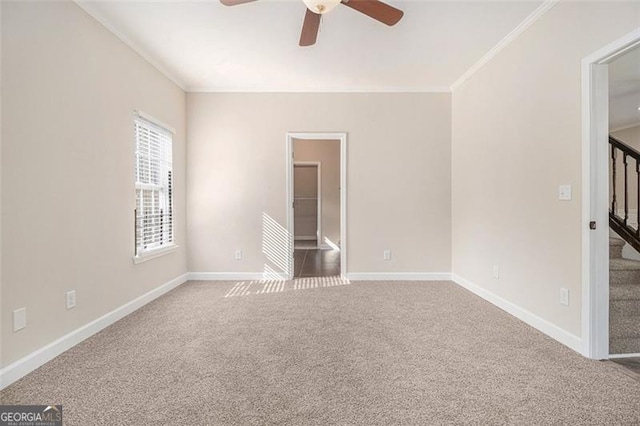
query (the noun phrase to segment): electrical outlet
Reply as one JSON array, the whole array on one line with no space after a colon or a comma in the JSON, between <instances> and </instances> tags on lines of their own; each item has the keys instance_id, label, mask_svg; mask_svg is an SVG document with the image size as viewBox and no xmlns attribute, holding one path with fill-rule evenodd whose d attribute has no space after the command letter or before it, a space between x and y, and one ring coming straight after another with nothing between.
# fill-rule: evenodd
<instances>
[{"instance_id":1,"label":"electrical outlet","mask_svg":"<svg viewBox=\"0 0 640 426\"><path fill-rule=\"evenodd\" d=\"M13 313L13 331L16 332L26 327L27 323L26 322L26 308L19 308L21 309L14 310Z\"/></svg>"},{"instance_id":2,"label":"electrical outlet","mask_svg":"<svg viewBox=\"0 0 640 426\"><path fill-rule=\"evenodd\" d=\"M498 279L500 278L500 269L499 265L493 265L493 278Z\"/></svg>"},{"instance_id":3,"label":"electrical outlet","mask_svg":"<svg viewBox=\"0 0 640 426\"><path fill-rule=\"evenodd\" d=\"M66 292L66 309L68 310L74 308L76 305L76 294L75 290L71 290L71 291Z\"/></svg>"},{"instance_id":4,"label":"electrical outlet","mask_svg":"<svg viewBox=\"0 0 640 426\"><path fill-rule=\"evenodd\" d=\"M235 251L235 260L241 260L242 258L242 250L239 249Z\"/></svg>"},{"instance_id":5,"label":"electrical outlet","mask_svg":"<svg viewBox=\"0 0 640 426\"><path fill-rule=\"evenodd\" d=\"M391 258L391 251L389 250L384 250L383 255L383 259L386 260L390 260Z\"/></svg>"},{"instance_id":6,"label":"electrical outlet","mask_svg":"<svg viewBox=\"0 0 640 426\"><path fill-rule=\"evenodd\" d=\"M563 305L568 306L569 304L569 290L566 288L560 288L560 303Z\"/></svg>"}]
</instances>

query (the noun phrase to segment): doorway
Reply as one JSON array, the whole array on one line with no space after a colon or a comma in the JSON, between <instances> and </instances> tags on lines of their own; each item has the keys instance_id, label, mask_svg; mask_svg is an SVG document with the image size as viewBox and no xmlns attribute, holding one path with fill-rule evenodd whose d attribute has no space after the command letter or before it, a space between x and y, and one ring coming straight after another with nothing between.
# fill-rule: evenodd
<instances>
[{"instance_id":1,"label":"doorway","mask_svg":"<svg viewBox=\"0 0 640 426\"><path fill-rule=\"evenodd\" d=\"M640 45L618 56L608 64L609 98L609 107L610 189L609 200L611 237L610 241L609 262L609 358L630 361L625 366L640 366L640 244L638 218L640 203L640 125L640 117L638 111L640 100Z\"/></svg>"},{"instance_id":2,"label":"doorway","mask_svg":"<svg viewBox=\"0 0 640 426\"><path fill-rule=\"evenodd\" d=\"M610 123L609 118L609 65L617 59L640 46L640 30L636 30L583 59L582 63L583 103L583 183L582 228L583 241L582 254L583 276L582 325L583 355L595 359L611 359L609 342L610 298L609 207L610 203L609 148Z\"/></svg>"},{"instance_id":3,"label":"doorway","mask_svg":"<svg viewBox=\"0 0 640 426\"><path fill-rule=\"evenodd\" d=\"M287 141L287 227L290 238L289 245L292 265L289 278L340 276L346 278L347 255L346 246L346 133L288 133Z\"/></svg>"}]
</instances>

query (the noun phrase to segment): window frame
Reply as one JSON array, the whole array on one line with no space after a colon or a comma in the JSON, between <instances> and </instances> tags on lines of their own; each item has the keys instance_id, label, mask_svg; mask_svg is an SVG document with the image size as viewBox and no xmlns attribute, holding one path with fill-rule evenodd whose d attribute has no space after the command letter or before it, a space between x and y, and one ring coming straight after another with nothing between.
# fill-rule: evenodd
<instances>
[{"instance_id":1,"label":"window frame","mask_svg":"<svg viewBox=\"0 0 640 426\"><path fill-rule=\"evenodd\" d=\"M174 128L146 114L139 111L134 111L134 121L133 125L134 133L133 137L134 141L134 171L139 167L139 160L138 147L139 143L136 128L139 124L146 122L153 126L157 127L169 135L169 161L165 166L171 174L162 180L163 184L145 183L139 182L137 172L134 173L135 208L134 211L134 253L133 260L135 264L141 263L173 252L179 247L176 243L175 228L175 210L173 206L173 201L175 194L175 175L173 165L173 148L174 136L176 132ZM159 246L141 250L138 244L138 216L137 207L140 203L139 198L139 190L146 190L157 191L163 199L162 205L168 207L171 216L169 225L171 230L170 241L166 242L161 242Z\"/></svg>"}]
</instances>

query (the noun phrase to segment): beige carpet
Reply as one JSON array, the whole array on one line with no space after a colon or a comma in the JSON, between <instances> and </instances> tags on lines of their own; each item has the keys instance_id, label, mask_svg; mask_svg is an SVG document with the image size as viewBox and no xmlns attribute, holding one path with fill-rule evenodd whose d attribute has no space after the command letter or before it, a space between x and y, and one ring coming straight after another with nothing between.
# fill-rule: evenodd
<instances>
[{"instance_id":1,"label":"beige carpet","mask_svg":"<svg viewBox=\"0 0 640 426\"><path fill-rule=\"evenodd\" d=\"M612 363L587 360L451 282L364 282L348 284L327 280L265 286L259 283L209 282L188 283L119 322L62 355L0 393L2 403L63 404L67 425L233 425L256 424L312 425L469 424L618 424L640 424L640 384Z\"/></svg>"}]
</instances>

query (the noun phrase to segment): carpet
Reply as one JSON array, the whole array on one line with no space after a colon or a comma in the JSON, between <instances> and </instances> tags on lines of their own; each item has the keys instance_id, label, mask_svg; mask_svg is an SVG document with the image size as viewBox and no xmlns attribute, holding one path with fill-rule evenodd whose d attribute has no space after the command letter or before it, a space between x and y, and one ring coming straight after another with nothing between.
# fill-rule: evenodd
<instances>
[{"instance_id":1,"label":"carpet","mask_svg":"<svg viewBox=\"0 0 640 426\"><path fill-rule=\"evenodd\" d=\"M66 425L300 425L481 424L485 425L570 424L640 424L640 382L634 380L613 363L588 360L462 288L450 282L346 282L333 278L271 284L252 282L188 282L90 338L3 390L0 399L3 404L63 404Z\"/></svg>"}]
</instances>

